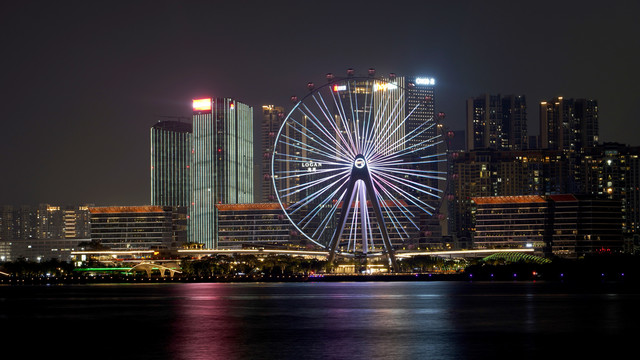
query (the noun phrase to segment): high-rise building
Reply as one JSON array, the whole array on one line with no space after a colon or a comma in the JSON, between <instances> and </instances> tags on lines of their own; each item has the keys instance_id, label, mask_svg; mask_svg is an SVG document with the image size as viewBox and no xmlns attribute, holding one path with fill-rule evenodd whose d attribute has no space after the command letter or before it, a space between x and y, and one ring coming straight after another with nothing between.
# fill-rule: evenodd
<instances>
[{"instance_id":1,"label":"high-rise building","mask_svg":"<svg viewBox=\"0 0 640 360\"><path fill-rule=\"evenodd\" d=\"M598 108L596 100L584 99L566 99L562 97L557 97L550 100L541 102L540 105L540 144L542 149L549 149L571 151L579 152L585 148L594 146L599 141L598 132Z\"/></svg>"},{"instance_id":2,"label":"high-rise building","mask_svg":"<svg viewBox=\"0 0 640 360\"><path fill-rule=\"evenodd\" d=\"M527 148L527 119L526 100L525 96L508 95L506 96L485 94L467 100L467 149L523 150Z\"/></svg>"},{"instance_id":3,"label":"high-rise building","mask_svg":"<svg viewBox=\"0 0 640 360\"><path fill-rule=\"evenodd\" d=\"M527 117L527 112L526 99L524 95L508 95L502 97L502 128L505 135L502 144L502 148L506 150L526 150L528 146Z\"/></svg>"},{"instance_id":4,"label":"high-rise building","mask_svg":"<svg viewBox=\"0 0 640 360\"><path fill-rule=\"evenodd\" d=\"M151 205L168 206L181 206L188 207L191 201L190 172L192 148L192 124L178 121L160 121L151 128Z\"/></svg>"},{"instance_id":5,"label":"high-rise building","mask_svg":"<svg viewBox=\"0 0 640 360\"><path fill-rule=\"evenodd\" d=\"M586 99L576 99L574 104L575 106L575 115L576 119L579 124L579 146L583 149L592 147L598 144L599 140L598 115L598 106L596 100Z\"/></svg>"},{"instance_id":6,"label":"high-rise building","mask_svg":"<svg viewBox=\"0 0 640 360\"><path fill-rule=\"evenodd\" d=\"M598 138L598 109L596 100L578 99L566 99L562 97L558 97L540 103L540 149L562 150L566 155L569 178L571 182L567 192L574 193L580 193L584 187L583 174L580 170L580 160L585 150L597 144Z\"/></svg>"},{"instance_id":7,"label":"high-rise building","mask_svg":"<svg viewBox=\"0 0 640 360\"><path fill-rule=\"evenodd\" d=\"M408 82L407 87L407 113L409 114L407 118L404 133L409 134L415 131L417 132L423 128L425 124L433 124L432 119L435 119L435 79L427 77L415 77ZM437 134L438 129L434 127L426 131L415 137L408 135L408 140L406 146L412 146L426 142Z\"/></svg>"},{"instance_id":8,"label":"high-rise building","mask_svg":"<svg viewBox=\"0 0 640 360\"><path fill-rule=\"evenodd\" d=\"M253 108L247 105L230 98L207 98L193 100L193 149L191 173L192 195L189 236L191 242L203 244L206 248L216 249L218 242L218 220L216 204L250 203L254 202L253 163Z\"/></svg>"},{"instance_id":9,"label":"high-rise building","mask_svg":"<svg viewBox=\"0 0 640 360\"><path fill-rule=\"evenodd\" d=\"M262 108L263 115L262 122L262 161L261 172L262 178L261 185L261 202L268 203L276 202L275 190L271 178L271 162L275 144L276 137L285 118L284 108L271 105L264 105ZM276 164L279 171L282 164Z\"/></svg>"},{"instance_id":10,"label":"high-rise building","mask_svg":"<svg viewBox=\"0 0 640 360\"><path fill-rule=\"evenodd\" d=\"M67 238L86 239L90 235L88 205L76 206L61 206L46 204L40 204L36 206L30 206L26 205L18 207L8 206L2 206L0 213L0 240L52 239L63 239Z\"/></svg>"},{"instance_id":11,"label":"high-rise building","mask_svg":"<svg viewBox=\"0 0 640 360\"><path fill-rule=\"evenodd\" d=\"M584 187L583 192L596 197L621 201L622 213L621 219L623 232L628 236L635 234L640 234L640 147L631 147L617 143L603 143L590 148L586 148L581 158L581 171L584 181Z\"/></svg>"}]
</instances>

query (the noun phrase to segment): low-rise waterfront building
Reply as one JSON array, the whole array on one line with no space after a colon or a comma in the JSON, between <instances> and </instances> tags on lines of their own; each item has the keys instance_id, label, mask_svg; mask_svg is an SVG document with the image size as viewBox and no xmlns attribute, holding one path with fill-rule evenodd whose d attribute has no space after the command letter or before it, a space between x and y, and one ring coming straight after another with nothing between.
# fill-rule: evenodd
<instances>
[{"instance_id":1,"label":"low-rise waterfront building","mask_svg":"<svg viewBox=\"0 0 640 360\"><path fill-rule=\"evenodd\" d=\"M482 249L511 248L534 248L541 254L575 258L594 253L603 252L617 253L623 251L622 214L619 201L607 199L597 199L592 197L569 194L562 195L540 195L477 197L472 199L475 207L474 211L475 229L473 239L474 247Z\"/></svg>"},{"instance_id":2,"label":"low-rise waterfront building","mask_svg":"<svg viewBox=\"0 0 640 360\"><path fill-rule=\"evenodd\" d=\"M110 206L108 207L93 207L89 208L91 220L91 239L112 250L149 249L171 249L179 247L187 242L187 210L183 207L159 206Z\"/></svg>"}]
</instances>

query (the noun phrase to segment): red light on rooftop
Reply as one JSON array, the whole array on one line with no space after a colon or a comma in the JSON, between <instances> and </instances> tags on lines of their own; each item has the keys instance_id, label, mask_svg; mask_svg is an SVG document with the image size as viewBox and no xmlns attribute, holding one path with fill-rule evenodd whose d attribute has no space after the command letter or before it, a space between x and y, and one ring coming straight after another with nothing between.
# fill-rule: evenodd
<instances>
[{"instance_id":1,"label":"red light on rooftop","mask_svg":"<svg viewBox=\"0 0 640 360\"><path fill-rule=\"evenodd\" d=\"M196 111L210 111L212 108L212 99L210 98L205 98L203 99L194 99L193 102L193 110Z\"/></svg>"}]
</instances>

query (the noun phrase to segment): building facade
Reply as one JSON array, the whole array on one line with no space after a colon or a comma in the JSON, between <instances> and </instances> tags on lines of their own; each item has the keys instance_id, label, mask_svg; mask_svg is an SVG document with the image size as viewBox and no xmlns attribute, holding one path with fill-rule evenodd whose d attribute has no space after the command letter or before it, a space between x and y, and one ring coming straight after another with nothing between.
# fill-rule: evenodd
<instances>
[{"instance_id":1,"label":"building facade","mask_svg":"<svg viewBox=\"0 0 640 360\"><path fill-rule=\"evenodd\" d=\"M482 149L507 150L526 150L528 147L526 99L524 95L511 95L503 96L499 94L484 94L477 97L468 99L466 107L467 115L466 124L467 150Z\"/></svg>"},{"instance_id":2,"label":"building facade","mask_svg":"<svg viewBox=\"0 0 640 360\"><path fill-rule=\"evenodd\" d=\"M202 244L207 248L216 249L218 245L218 220L216 204L250 203L254 202L253 163L253 108L247 105L230 98L207 98L193 100L193 157L191 178L192 190L189 237L190 242Z\"/></svg>"},{"instance_id":3,"label":"building facade","mask_svg":"<svg viewBox=\"0 0 640 360\"><path fill-rule=\"evenodd\" d=\"M621 221L621 210L619 201L568 194L553 195L501 196L472 198L475 205L475 219L474 248L533 248L541 255L551 255L569 258L576 258L601 252L618 253L623 251L623 241Z\"/></svg>"},{"instance_id":4,"label":"building facade","mask_svg":"<svg viewBox=\"0 0 640 360\"><path fill-rule=\"evenodd\" d=\"M640 234L640 147L631 147L617 143L603 143L584 150L581 159L581 170L584 186L583 193L593 195L599 198L614 200L619 200L622 208L622 226L624 234L629 237Z\"/></svg>"},{"instance_id":5,"label":"building facade","mask_svg":"<svg viewBox=\"0 0 640 360\"><path fill-rule=\"evenodd\" d=\"M284 108L272 105L264 105L262 108L262 149L261 172L261 202L266 203L276 202L276 196L275 191L271 177L272 163L272 157L275 145L275 140L285 118ZM276 172L281 170L282 164L278 162Z\"/></svg>"},{"instance_id":6,"label":"building facade","mask_svg":"<svg viewBox=\"0 0 640 360\"><path fill-rule=\"evenodd\" d=\"M8 205L1 208L0 215L0 240L50 239L84 239L88 238L90 234L88 205L72 206L73 205L64 206L45 204L40 204L36 206L31 206L25 205L16 207Z\"/></svg>"},{"instance_id":7,"label":"building facade","mask_svg":"<svg viewBox=\"0 0 640 360\"><path fill-rule=\"evenodd\" d=\"M174 249L182 246L187 240L187 215L186 208L182 207L158 206L111 206L107 207L93 207L89 208L91 223L91 239L112 250L129 250Z\"/></svg>"},{"instance_id":8,"label":"building facade","mask_svg":"<svg viewBox=\"0 0 640 360\"><path fill-rule=\"evenodd\" d=\"M288 218L284 214L279 203L257 203L255 204L216 204L218 210L219 238L218 249L263 248L299 247L299 237L295 235L294 229Z\"/></svg>"},{"instance_id":9,"label":"building facade","mask_svg":"<svg viewBox=\"0 0 640 360\"><path fill-rule=\"evenodd\" d=\"M192 124L176 121L161 121L151 127L151 205L166 206L179 206L188 207L191 201L191 188L190 183L192 144Z\"/></svg>"},{"instance_id":10,"label":"building facade","mask_svg":"<svg viewBox=\"0 0 640 360\"><path fill-rule=\"evenodd\" d=\"M547 199L540 195L526 195L522 196L505 196L477 197L472 199L475 205L475 231L473 239L474 247L480 249L513 249L532 248L536 249L542 254L546 244L550 241L551 229L549 206Z\"/></svg>"},{"instance_id":11,"label":"building facade","mask_svg":"<svg viewBox=\"0 0 640 360\"><path fill-rule=\"evenodd\" d=\"M573 178L569 176L566 154L562 151L545 150L506 151L492 150L474 150L469 152L455 153L452 162L452 199L449 203L453 211L452 227L457 236L468 240L475 230L472 198L479 197L560 194L566 193L573 182Z\"/></svg>"},{"instance_id":12,"label":"building facade","mask_svg":"<svg viewBox=\"0 0 640 360\"><path fill-rule=\"evenodd\" d=\"M541 148L546 149L563 150L573 152L580 152L582 149L592 147L599 142L598 108L597 101L590 99L576 99L557 97L540 103L540 144Z\"/></svg>"}]
</instances>

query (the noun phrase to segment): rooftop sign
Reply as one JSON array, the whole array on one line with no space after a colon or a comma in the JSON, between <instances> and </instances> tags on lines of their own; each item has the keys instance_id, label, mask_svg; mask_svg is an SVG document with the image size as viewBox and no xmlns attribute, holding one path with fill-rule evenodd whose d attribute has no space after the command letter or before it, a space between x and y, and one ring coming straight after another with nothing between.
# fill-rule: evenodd
<instances>
[{"instance_id":1,"label":"rooftop sign","mask_svg":"<svg viewBox=\"0 0 640 360\"><path fill-rule=\"evenodd\" d=\"M203 99L194 99L193 102L193 110L196 111L211 111L212 109L212 99L210 98L205 98Z\"/></svg>"}]
</instances>

